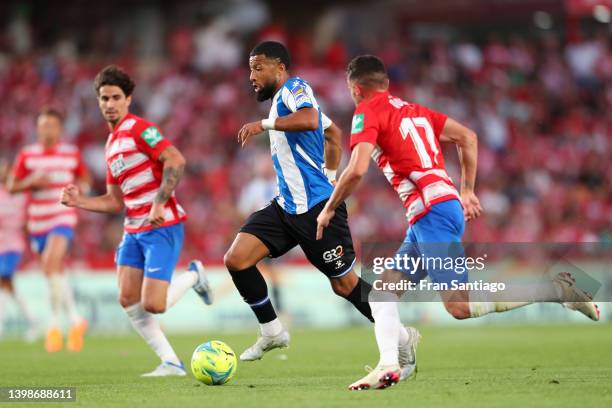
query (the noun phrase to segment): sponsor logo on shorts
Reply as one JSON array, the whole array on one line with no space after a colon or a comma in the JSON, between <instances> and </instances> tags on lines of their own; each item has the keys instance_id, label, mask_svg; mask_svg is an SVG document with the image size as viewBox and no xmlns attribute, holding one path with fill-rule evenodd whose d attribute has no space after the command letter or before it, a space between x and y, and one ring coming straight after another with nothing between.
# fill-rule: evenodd
<instances>
[{"instance_id":1,"label":"sponsor logo on shorts","mask_svg":"<svg viewBox=\"0 0 612 408\"><path fill-rule=\"evenodd\" d=\"M323 255L323 259L325 263L328 263L336 261L340 259L344 254L344 250L342 246L338 244L338 246L330 250L324 252Z\"/></svg>"}]
</instances>

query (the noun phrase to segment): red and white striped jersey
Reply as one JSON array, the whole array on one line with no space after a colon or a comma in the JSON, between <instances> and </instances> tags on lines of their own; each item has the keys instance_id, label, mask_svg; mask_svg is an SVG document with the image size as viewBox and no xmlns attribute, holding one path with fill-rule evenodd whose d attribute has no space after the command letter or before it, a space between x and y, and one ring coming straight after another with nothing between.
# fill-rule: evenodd
<instances>
[{"instance_id":1,"label":"red and white striped jersey","mask_svg":"<svg viewBox=\"0 0 612 408\"><path fill-rule=\"evenodd\" d=\"M460 199L458 193L446 171L439 141L447 116L416 104L408 103L385 92L378 93L373 97L357 105L353 119L350 145L352 150L358 143L367 142L376 146L371 156L398 194L404 205L408 222L412 224L427 213L433 204L452 199Z\"/></svg>"},{"instance_id":2,"label":"red and white striped jersey","mask_svg":"<svg viewBox=\"0 0 612 408\"><path fill-rule=\"evenodd\" d=\"M27 224L29 233L33 235L43 235L55 227L62 226L75 227L77 223L77 214L76 209L64 206L59 202L61 191L65 186L86 175L87 171L78 149L75 145L61 143L51 148L47 148L38 143L24 147L18 155L13 170L13 174L17 181L34 174L45 174L51 183L44 188L30 191L27 209Z\"/></svg>"},{"instance_id":3,"label":"red and white striped jersey","mask_svg":"<svg viewBox=\"0 0 612 408\"><path fill-rule=\"evenodd\" d=\"M22 253L25 249L25 211L27 200L26 194L10 194L0 183L0 253L13 251Z\"/></svg>"},{"instance_id":4,"label":"red and white striped jersey","mask_svg":"<svg viewBox=\"0 0 612 408\"><path fill-rule=\"evenodd\" d=\"M148 220L148 216L162 180L163 165L158 159L162 152L172 144L163 137L156 125L132 114L128 113L109 136L106 145L107 183L120 186L126 208L126 216L124 226L127 233L134 233L153 229ZM165 223L161 226L167 226L181 222L186 219L186 214L173 195L165 204Z\"/></svg>"}]
</instances>

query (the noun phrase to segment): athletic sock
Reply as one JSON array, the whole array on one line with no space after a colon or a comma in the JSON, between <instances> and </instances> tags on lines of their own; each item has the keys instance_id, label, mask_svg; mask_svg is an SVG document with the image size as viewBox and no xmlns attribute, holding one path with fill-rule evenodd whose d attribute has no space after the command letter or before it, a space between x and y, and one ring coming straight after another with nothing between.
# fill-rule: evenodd
<instances>
[{"instance_id":1,"label":"athletic sock","mask_svg":"<svg viewBox=\"0 0 612 408\"><path fill-rule=\"evenodd\" d=\"M399 337L399 344L406 344L410 340L410 336L408 332L404 326L400 324Z\"/></svg>"},{"instance_id":2,"label":"athletic sock","mask_svg":"<svg viewBox=\"0 0 612 408\"><path fill-rule=\"evenodd\" d=\"M61 282L63 289L63 296L62 298L64 309L72 325L78 324L82 319L82 318L77 309L73 290L68 281L67 276L63 275L57 275Z\"/></svg>"},{"instance_id":3,"label":"athletic sock","mask_svg":"<svg viewBox=\"0 0 612 408\"><path fill-rule=\"evenodd\" d=\"M198 273L191 271L186 271L186 272L175 274L168 288L167 297L167 303L166 308L168 309L175 305L179 299L181 299L187 291L195 285L198 280Z\"/></svg>"},{"instance_id":4,"label":"athletic sock","mask_svg":"<svg viewBox=\"0 0 612 408\"><path fill-rule=\"evenodd\" d=\"M158 322L151 313L145 311L141 303L138 303L125 308L126 313L132 325L150 347L163 362L170 362L174 364L180 365L180 361L163 332Z\"/></svg>"},{"instance_id":5,"label":"athletic sock","mask_svg":"<svg viewBox=\"0 0 612 408\"><path fill-rule=\"evenodd\" d=\"M51 315L49 322L49 328L57 328L59 325L61 315L64 291L62 276L58 274L53 274L48 277L49 291L49 295Z\"/></svg>"},{"instance_id":6,"label":"athletic sock","mask_svg":"<svg viewBox=\"0 0 612 408\"><path fill-rule=\"evenodd\" d=\"M268 323L277 318L276 313L268 295L267 283L255 265L251 267L240 271L229 271L233 281L238 291L245 301L251 308L260 324Z\"/></svg>"},{"instance_id":7,"label":"athletic sock","mask_svg":"<svg viewBox=\"0 0 612 408\"><path fill-rule=\"evenodd\" d=\"M278 318L276 318L271 321L266 323L260 324L260 331L263 337L264 336L272 337L281 333L283 329L283 325L282 324Z\"/></svg>"},{"instance_id":8,"label":"athletic sock","mask_svg":"<svg viewBox=\"0 0 612 408\"><path fill-rule=\"evenodd\" d=\"M377 301L369 301L374 319L374 325L375 335L380 355L379 365L382 366L398 365L398 347L400 339L400 330L402 329L397 302L397 296L390 293L378 293L370 298Z\"/></svg>"},{"instance_id":9,"label":"athletic sock","mask_svg":"<svg viewBox=\"0 0 612 408\"><path fill-rule=\"evenodd\" d=\"M371 291L372 291L372 286L367 282L360 278L359 278L357 284L353 290L346 298L355 308L369 320L374 323L374 321L370 304L367 300ZM365 301L362 299L366 299Z\"/></svg>"},{"instance_id":10,"label":"athletic sock","mask_svg":"<svg viewBox=\"0 0 612 408\"><path fill-rule=\"evenodd\" d=\"M470 313L471 317L480 317L495 312L503 312L519 308L537 302L561 302L560 294L552 281L546 281L537 283L527 284L506 283L506 290L494 293L484 293L480 291L470 291L469 300Z\"/></svg>"}]
</instances>

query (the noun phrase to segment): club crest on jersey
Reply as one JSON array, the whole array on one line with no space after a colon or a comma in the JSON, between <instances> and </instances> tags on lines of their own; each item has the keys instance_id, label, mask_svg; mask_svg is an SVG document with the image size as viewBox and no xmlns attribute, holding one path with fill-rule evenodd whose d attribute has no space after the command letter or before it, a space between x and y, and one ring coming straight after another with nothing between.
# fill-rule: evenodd
<instances>
[{"instance_id":1,"label":"club crest on jersey","mask_svg":"<svg viewBox=\"0 0 612 408\"><path fill-rule=\"evenodd\" d=\"M111 162L110 167L110 171L111 173L114 178L118 177L125 169L125 164L124 159L122 154L120 154L116 159Z\"/></svg>"},{"instance_id":2,"label":"club crest on jersey","mask_svg":"<svg viewBox=\"0 0 612 408\"><path fill-rule=\"evenodd\" d=\"M156 127L152 126L150 126L143 131L140 136L150 147L154 148L162 139L163 138L159 131Z\"/></svg>"},{"instance_id":3,"label":"club crest on jersey","mask_svg":"<svg viewBox=\"0 0 612 408\"><path fill-rule=\"evenodd\" d=\"M361 113L360 114L354 115L352 122L351 134L354 134L362 132L364 128L364 115L365 114Z\"/></svg>"}]
</instances>

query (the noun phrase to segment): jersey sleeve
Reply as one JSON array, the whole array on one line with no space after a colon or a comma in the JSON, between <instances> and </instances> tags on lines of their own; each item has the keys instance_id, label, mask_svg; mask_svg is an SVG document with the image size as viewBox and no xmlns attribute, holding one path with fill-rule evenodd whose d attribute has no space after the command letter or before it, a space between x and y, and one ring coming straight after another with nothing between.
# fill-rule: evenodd
<instances>
[{"instance_id":1,"label":"jersey sleeve","mask_svg":"<svg viewBox=\"0 0 612 408\"><path fill-rule=\"evenodd\" d=\"M115 177L114 178L107 164L106 171L106 184L112 184L114 185L119 184Z\"/></svg>"},{"instance_id":2,"label":"jersey sleeve","mask_svg":"<svg viewBox=\"0 0 612 408\"><path fill-rule=\"evenodd\" d=\"M332 124L333 123L332 120L323 113L321 111L322 125L323 130L325 130L329 128Z\"/></svg>"},{"instance_id":3,"label":"jersey sleeve","mask_svg":"<svg viewBox=\"0 0 612 408\"><path fill-rule=\"evenodd\" d=\"M435 137L439 139L445 124L448 117L444 114L430 109L425 107L421 107L429 119L433 129Z\"/></svg>"},{"instance_id":4,"label":"jersey sleeve","mask_svg":"<svg viewBox=\"0 0 612 408\"><path fill-rule=\"evenodd\" d=\"M281 95L282 100L285 105L291 112L295 112L300 109L313 107L314 106L309 85L303 81L299 80L291 80L290 83L284 86Z\"/></svg>"},{"instance_id":5,"label":"jersey sleeve","mask_svg":"<svg viewBox=\"0 0 612 408\"><path fill-rule=\"evenodd\" d=\"M12 171L13 177L17 180L23 179L27 176L29 172L25 165L25 156L23 152L20 152L17 157L13 166Z\"/></svg>"},{"instance_id":6,"label":"jersey sleeve","mask_svg":"<svg viewBox=\"0 0 612 408\"><path fill-rule=\"evenodd\" d=\"M365 142L376 145L380 127L378 118L375 112L366 105L361 105L356 108L353 118L351 129L350 145L351 151L357 143Z\"/></svg>"},{"instance_id":7,"label":"jersey sleeve","mask_svg":"<svg viewBox=\"0 0 612 408\"><path fill-rule=\"evenodd\" d=\"M158 127L152 124L142 122L144 123L139 123L132 128L132 136L137 144L138 149L154 160L157 161L164 150L173 145L165 138L164 138Z\"/></svg>"}]
</instances>

